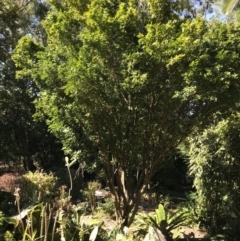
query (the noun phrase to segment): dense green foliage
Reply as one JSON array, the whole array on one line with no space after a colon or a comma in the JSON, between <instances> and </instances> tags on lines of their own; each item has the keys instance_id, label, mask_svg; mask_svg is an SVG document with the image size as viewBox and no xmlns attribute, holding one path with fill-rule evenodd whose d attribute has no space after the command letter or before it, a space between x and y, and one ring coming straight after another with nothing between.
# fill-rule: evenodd
<instances>
[{"instance_id":1,"label":"dense green foliage","mask_svg":"<svg viewBox=\"0 0 240 241\"><path fill-rule=\"evenodd\" d=\"M163 166L166 159L182 141L196 128L202 128L210 123L213 114L220 110L223 116L238 108L239 96L239 57L240 40L238 36L238 26L223 23L215 21L209 22L198 16L193 19L183 18L182 2L166 1L113 1L88 1L64 1L60 4L53 1L51 7L55 11L50 11L43 24L47 35L47 45L44 46L27 37L21 39L14 53L14 59L17 65L19 78L31 76L40 88L39 98L35 102L39 116L46 119L50 129L62 142L66 154L88 166L100 165L104 167L111 191L115 197L115 205L118 219L129 225L133 220L140 198L149 186L152 176Z\"/></svg>"},{"instance_id":2,"label":"dense green foliage","mask_svg":"<svg viewBox=\"0 0 240 241\"><path fill-rule=\"evenodd\" d=\"M15 164L19 161L25 160L25 168L29 170L33 167L33 160L38 161L40 165L44 165L61 155L57 155L61 147L57 140L47 130L45 122L34 122L32 116L35 112L35 108L33 101L37 98L39 89L31 78L20 78L16 80L15 65L11 57L14 49L19 39L26 34L30 34L40 41L44 42L44 32L40 24L37 24L37 19L41 20L44 10L46 14L46 5L37 1L30 1L28 5L26 1L17 1L5 0L0 2L0 23L1 27L0 46L0 107L1 111L0 118L0 133L1 137L0 144L0 161L2 162ZM35 23L32 22L32 18L35 18Z\"/></svg>"},{"instance_id":3,"label":"dense green foliage","mask_svg":"<svg viewBox=\"0 0 240 241\"><path fill-rule=\"evenodd\" d=\"M190 159L190 173L194 178L194 185L196 188L198 196L197 200L201 214L207 225L214 233L226 233L231 240L238 240L240 236L239 231L239 219L240 211L239 206L240 192L239 188L240 184L239 173L239 146L238 146L240 134L239 115L238 114L232 116L225 120L216 123L202 133L188 139L186 152Z\"/></svg>"},{"instance_id":4,"label":"dense green foliage","mask_svg":"<svg viewBox=\"0 0 240 241\"><path fill-rule=\"evenodd\" d=\"M239 27L237 23L208 20L204 18L214 1L162 0L73 0L25 1L3 0L0 4L0 135L0 162L16 164L23 161L26 170L35 170L34 162L40 167L59 167L63 165L61 147L70 160L67 166L70 177L68 197L61 195L60 202L59 217L60 237L68 236L63 229L75 219L73 231L79 230L79 237L83 237L86 231L80 221L76 210L70 208L69 196L78 197L81 183L73 187L74 181L69 167L76 163L80 164L79 173L86 171L94 171L108 186L113 197L116 219L123 227L131 225L137 212L141 197L158 182L160 190L172 183L176 186L182 174L180 168L173 160L177 147L184 141L184 153L188 156L190 169L197 192L198 210L195 210L206 226L214 233L223 233L231 239L239 236L239 188L240 182L238 177L239 155L238 151L239 135L239 104L240 46ZM25 204L36 190L47 191L50 183L55 184L55 178L46 179L38 173L27 174L30 179L25 180L22 191L26 188L32 193L21 196ZM96 206L94 181L88 184L88 194L94 212ZM238 1L224 1L225 12L231 11ZM41 208L37 207L38 214L46 211L45 203ZM112 213L112 201L105 205ZM161 222L155 222L155 226L161 229ZM65 217L62 209L70 211ZM39 199L46 201L43 194ZM163 180L158 180L157 172ZM94 235L99 231L94 229ZM171 173L174 168L179 169ZM79 180L84 180L83 175Z\"/></svg>"},{"instance_id":5,"label":"dense green foliage","mask_svg":"<svg viewBox=\"0 0 240 241\"><path fill-rule=\"evenodd\" d=\"M29 172L24 175L18 180L16 184L20 188L21 198L21 203L24 205L29 205L33 203L42 202L54 197L54 193L56 196L57 183L57 179L59 179L52 174L53 173L47 174L43 172L37 171L35 173Z\"/></svg>"}]
</instances>

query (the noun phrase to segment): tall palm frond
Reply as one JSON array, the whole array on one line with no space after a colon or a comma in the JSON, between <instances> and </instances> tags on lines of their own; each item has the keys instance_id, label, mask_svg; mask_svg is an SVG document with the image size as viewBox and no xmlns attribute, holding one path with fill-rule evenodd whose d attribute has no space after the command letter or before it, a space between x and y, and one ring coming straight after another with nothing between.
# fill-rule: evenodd
<instances>
[{"instance_id":1,"label":"tall palm frond","mask_svg":"<svg viewBox=\"0 0 240 241\"><path fill-rule=\"evenodd\" d=\"M237 6L240 2L240 0L222 0L214 4L217 6L221 7L222 12L227 15L231 14L233 11L234 10L235 10Z\"/></svg>"}]
</instances>

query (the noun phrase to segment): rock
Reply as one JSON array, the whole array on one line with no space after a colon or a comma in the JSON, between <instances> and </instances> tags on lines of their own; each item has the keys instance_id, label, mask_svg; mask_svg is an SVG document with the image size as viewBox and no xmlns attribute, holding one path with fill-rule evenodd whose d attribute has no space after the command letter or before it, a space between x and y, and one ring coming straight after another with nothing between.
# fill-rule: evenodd
<instances>
[{"instance_id":1,"label":"rock","mask_svg":"<svg viewBox=\"0 0 240 241\"><path fill-rule=\"evenodd\" d=\"M103 189L99 190L96 190L95 192L95 196L98 198L107 198L111 197L111 193L110 192Z\"/></svg>"}]
</instances>

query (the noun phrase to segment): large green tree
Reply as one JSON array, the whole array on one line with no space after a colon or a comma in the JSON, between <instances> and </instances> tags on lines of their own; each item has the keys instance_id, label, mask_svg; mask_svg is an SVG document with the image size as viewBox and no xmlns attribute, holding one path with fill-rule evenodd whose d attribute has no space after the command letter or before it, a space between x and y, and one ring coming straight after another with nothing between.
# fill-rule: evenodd
<instances>
[{"instance_id":1,"label":"large green tree","mask_svg":"<svg viewBox=\"0 0 240 241\"><path fill-rule=\"evenodd\" d=\"M220 110L223 116L238 108L239 98L239 61L240 39L238 35L238 26L225 24L218 22L208 22L199 16L195 19L183 18L186 11L181 3L186 1L146 0L110 1L104 0L78 1L51 1L53 10L48 15L44 24L47 35L47 47L42 46L26 36L20 41L14 55L19 76L31 76L37 83L41 91L36 102L39 116L45 118L50 128L62 141L66 154L72 155L72 160L79 160L84 166L100 163L105 170L111 192L114 196L117 219L124 225L130 225L137 211L141 197L150 186L151 178L165 163L166 159L185 138L194 130L206 126L211 120L211 115Z\"/></svg>"}]
</instances>

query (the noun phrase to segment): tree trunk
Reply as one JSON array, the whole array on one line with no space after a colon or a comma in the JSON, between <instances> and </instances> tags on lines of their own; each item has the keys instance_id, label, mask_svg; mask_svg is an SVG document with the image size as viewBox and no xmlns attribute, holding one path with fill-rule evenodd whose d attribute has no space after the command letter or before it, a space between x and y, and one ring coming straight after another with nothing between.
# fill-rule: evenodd
<instances>
[{"instance_id":1,"label":"tree trunk","mask_svg":"<svg viewBox=\"0 0 240 241\"><path fill-rule=\"evenodd\" d=\"M37 168L36 167L34 164L32 159L30 158L23 158L23 166L26 172L27 171L35 172Z\"/></svg>"},{"instance_id":2,"label":"tree trunk","mask_svg":"<svg viewBox=\"0 0 240 241\"><path fill-rule=\"evenodd\" d=\"M118 168L118 170L114 173L112 168L109 165L106 169L107 171L107 175L109 182L110 191L114 197L115 213L116 217L116 221L120 224L122 228L125 226L129 227L131 225L138 210L138 209L142 195L145 191L147 186L144 182L142 185L137 184L137 189L136 189L134 193L130 195L130 193L133 191L128 189L132 188L128 185L125 184L130 182L128 177L126 175L126 171L123 170L123 168ZM114 179L116 179L117 186L115 187Z\"/></svg>"}]
</instances>

